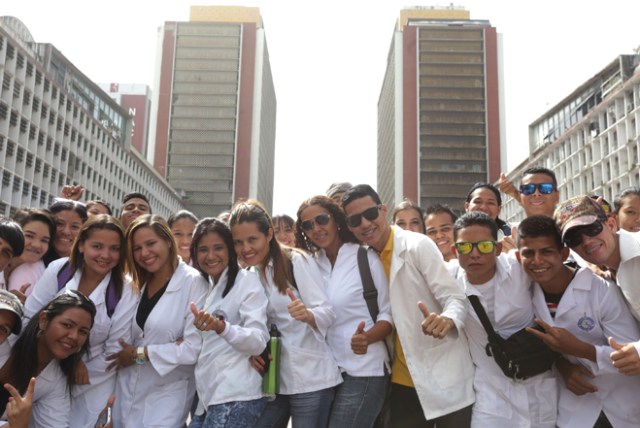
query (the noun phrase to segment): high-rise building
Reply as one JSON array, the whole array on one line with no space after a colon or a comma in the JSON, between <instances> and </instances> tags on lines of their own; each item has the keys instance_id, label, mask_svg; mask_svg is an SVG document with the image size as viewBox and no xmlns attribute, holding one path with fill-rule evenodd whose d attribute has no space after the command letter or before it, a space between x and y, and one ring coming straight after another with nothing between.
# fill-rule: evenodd
<instances>
[{"instance_id":1,"label":"high-rise building","mask_svg":"<svg viewBox=\"0 0 640 428\"><path fill-rule=\"evenodd\" d=\"M501 72L501 37L487 20L471 20L467 10L452 6L447 8L421 7L402 10L393 35L378 105L378 190L385 203L392 206L407 198L426 206L436 203L447 204L454 209L461 210L467 192L475 182L496 180L506 163L503 135Z\"/></svg>"},{"instance_id":2,"label":"high-rise building","mask_svg":"<svg viewBox=\"0 0 640 428\"><path fill-rule=\"evenodd\" d=\"M54 45L35 42L26 26L16 17L0 17L0 76L2 80L0 91L0 171L2 178L0 189L0 215L10 215L20 208L49 206L65 184L79 184L85 187L85 200L101 198L117 210L125 193L136 191L146 194L155 213L166 216L182 208L181 199L176 192L137 151L131 149L131 118L122 108L79 70Z\"/></svg>"},{"instance_id":3,"label":"high-rise building","mask_svg":"<svg viewBox=\"0 0 640 428\"><path fill-rule=\"evenodd\" d=\"M276 99L264 30L258 8L238 7L192 6L189 22L167 22L159 29L159 51L156 78L150 138L150 148L154 154L153 165L184 197L187 208L200 216L212 216L229 209L233 202L242 198L257 198L271 211L274 174Z\"/></svg>"},{"instance_id":4,"label":"high-rise building","mask_svg":"<svg viewBox=\"0 0 640 428\"><path fill-rule=\"evenodd\" d=\"M506 175L517 187L524 171L530 167L541 166L553 170L557 178L560 201L582 194L599 195L612 204L615 196L628 187L638 187L640 183L640 145L638 124L640 120L640 54L619 56L535 121L529 127L529 138L530 156ZM515 199L507 198L503 203L500 217L508 221L518 221L525 217L523 209Z\"/></svg>"}]
</instances>

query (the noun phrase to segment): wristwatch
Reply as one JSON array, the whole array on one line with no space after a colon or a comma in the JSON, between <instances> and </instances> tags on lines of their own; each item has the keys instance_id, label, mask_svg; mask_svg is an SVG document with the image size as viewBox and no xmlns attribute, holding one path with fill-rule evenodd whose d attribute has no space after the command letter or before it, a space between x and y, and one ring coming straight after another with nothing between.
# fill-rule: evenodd
<instances>
[{"instance_id":1,"label":"wristwatch","mask_svg":"<svg viewBox=\"0 0 640 428\"><path fill-rule=\"evenodd\" d=\"M136 354L134 358L134 362L139 365L146 364L144 363L148 360L145 354L145 347L143 346L139 346L141 347L137 347Z\"/></svg>"}]
</instances>

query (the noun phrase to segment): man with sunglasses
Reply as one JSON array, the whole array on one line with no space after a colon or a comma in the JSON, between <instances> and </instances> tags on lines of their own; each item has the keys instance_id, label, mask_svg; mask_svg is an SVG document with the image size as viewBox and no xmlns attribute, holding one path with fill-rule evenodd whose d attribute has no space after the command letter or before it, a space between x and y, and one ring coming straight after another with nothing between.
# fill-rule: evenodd
<instances>
[{"instance_id":1,"label":"man with sunglasses","mask_svg":"<svg viewBox=\"0 0 640 428\"><path fill-rule=\"evenodd\" d=\"M637 282L640 277L640 237L637 233L633 233L623 230L617 231L616 218L608 216L598 203L588 196L582 195L568 200L561 204L555 212L554 217L556 224L562 235L563 242L585 260L590 263L600 266L605 266L615 274L615 282L620 288L631 311L636 320L640 320L640 287ZM640 341L624 345L618 344L613 340L612 347L617 350L611 356L614 365L622 373L630 375L640 375Z\"/></svg>"},{"instance_id":2,"label":"man with sunglasses","mask_svg":"<svg viewBox=\"0 0 640 428\"><path fill-rule=\"evenodd\" d=\"M519 201L525 211L527 217L535 215L544 215L552 217L555 207L559 200L559 193L557 189L557 180L554 172L547 168L537 166L529 168L523 172L520 188L517 188L502 174L498 183L498 186L501 191Z\"/></svg>"},{"instance_id":3,"label":"man with sunglasses","mask_svg":"<svg viewBox=\"0 0 640 428\"><path fill-rule=\"evenodd\" d=\"M360 241L374 249L379 254L389 280L391 309L395 327L394 338L394 359L392 364L391 411L391 426L406 428L432 426L434 422L439 427L466 427L470 426L471 406L475 400L472 383L473 369L465 336L459 334L467 314L466 299L461 289L447 271L442 256L432 240L425 235L403 230L388 223L388 208L381 201L377 193L369 185L357 185L347 190L342 200L348 227Z\"/></svg>"},{"instance_id":4,"label":"man with sunglasses","mask_svg":"<svg viewBox=\"0 0 640 428\"><path fill-rule=\"evenodd\" d=\"M533 323L534 313L531 297L530 279L521 267L513 253L502 255L498 235L498 227L495 221L485 213L475 211L461 216L454 224L455 242L451 249L457 254L458 263L449 263L449 269L471 300L477 298L495 331L506 339ZM469 302L470 312L465 323L465 331L468 338L471 356L475 366L474 385L476 400L472 415L472 427L526 426L551 428L556 426L557 400L557 389L555 377L551 370L523 380L516 380L505 376L497 362L487 352L488 335L478 315Z\"/></svg>"}]
</instances>

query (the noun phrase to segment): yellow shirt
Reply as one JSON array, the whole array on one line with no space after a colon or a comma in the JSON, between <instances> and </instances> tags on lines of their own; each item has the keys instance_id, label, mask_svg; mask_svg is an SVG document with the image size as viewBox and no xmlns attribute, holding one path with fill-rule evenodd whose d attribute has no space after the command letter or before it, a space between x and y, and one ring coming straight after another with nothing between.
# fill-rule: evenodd
<instances>
[{"instance_id":1,"label":"yellow shirt","mask_svg":"<svg viewBox=\"0 0 640 428\"><path fill-rule=\"evenodd\" d=\"M394 353L392 365L391 381L394 383L410 387L414 387L406 362L404 354L396 331L394 329ZM391 232L387 242L383 250L380 254L380 258L386 273L388 280L390 276L390 269L392 260L393 248L393 228L391 228Z\"/></svg>"}]
</instances>

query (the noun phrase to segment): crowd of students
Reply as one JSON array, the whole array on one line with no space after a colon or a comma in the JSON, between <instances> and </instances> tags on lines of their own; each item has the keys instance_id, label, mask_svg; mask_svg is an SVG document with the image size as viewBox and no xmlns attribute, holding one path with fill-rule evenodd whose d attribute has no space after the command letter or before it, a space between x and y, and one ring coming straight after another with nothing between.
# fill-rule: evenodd
<instances>
[{"instance_id":1,"label":"crowd of students","mask_svg":"<svg viewBox=\"0 0 640 428\"><path fill-rule=\"evenodd\" d=\"M635 285L640 269L640 190L628 189L615 198L613 207L595 195L583 195L560 202L554 172L534 167L524 172L517 187L503 176L497 186L480 182L469 189L461 217L444 205L421 207L407 200L390 212L371 186L336 182L326 193L302 201L295 216L271 216L257 200L238 201L230 211L201 219L184 210L165 219L154 214L143 193L125 195L117 217L103 201L80 202L82 187L66 186L49 209L25 209L0 222L0 369L0 413L9 427L287 427L474 427L515 426L550 427L640 427L640 409L633 398L640 390L640 288ZM529 373L523 365L509 376L495 352L492 330L503 340L523 333L549 351L549 364ZM527 218L513 226L499 218L504 194L519 200ZM278 388L276 392L263 389L265 372L278 369ZM280 341L280 353L270 354L266 346L273 339Z\"/></svg>"}]
</instances>

